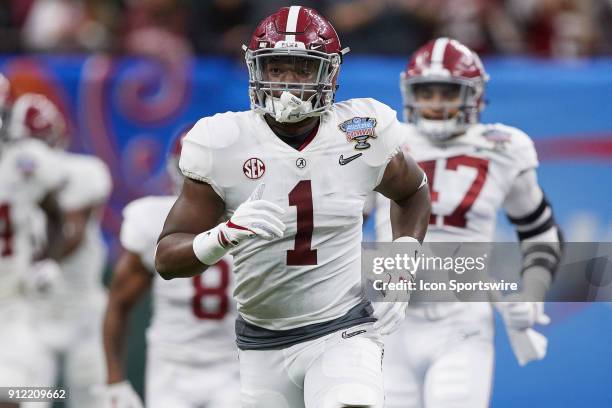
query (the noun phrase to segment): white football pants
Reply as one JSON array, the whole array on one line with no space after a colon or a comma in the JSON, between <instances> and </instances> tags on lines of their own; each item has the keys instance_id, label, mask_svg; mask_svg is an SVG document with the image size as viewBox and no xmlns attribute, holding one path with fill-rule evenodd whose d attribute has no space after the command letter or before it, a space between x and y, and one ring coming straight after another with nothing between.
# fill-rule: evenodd
<instances>
[{"instance_id":1,"label":"white football pants","mask_svg":"<svg viewBox=\"0 0 612 408\"><path fill-rule=\"evenodd\" d=\"M489 406L494 362L494 325L491 305L487 303L436 303L409 307L406 320L398 330L385 338L384 378L387 408L483 408Z\"/></svg>"},{"instance_id":2,"label":"white football pants","mask_svg":"<svg viewBox=\"0 0 612 408\"><path fill-rule=\"evenodd\" d=\"M384 404L382 368L383 345L380 336L371 322L338 331L311 341L303 342L281 350L240 350L241 400L243 408L322 408L363 407L382 408Z\"/></svg>"}]
</instances>

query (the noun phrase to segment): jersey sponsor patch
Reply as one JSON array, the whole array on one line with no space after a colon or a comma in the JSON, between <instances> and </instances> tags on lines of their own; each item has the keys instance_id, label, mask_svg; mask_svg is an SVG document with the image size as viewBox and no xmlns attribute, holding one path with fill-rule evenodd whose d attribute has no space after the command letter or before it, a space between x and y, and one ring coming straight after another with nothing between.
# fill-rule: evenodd
<instances>
[{"instance_id":1,"label":"jersey sponsor patch","mask_svg":"<svg viewBox=\"0 0 612 408\"><path fill-rule=\"evenodd\" d=\"M339 129L346 134L347 142L356 142L355 149L358 150L363 150L368 149L371 145L367 142L369 138L376 138L375 129L377 122L375 118L363 117L355 117L343 122L339 125Z\"/></svg>"}]
</instances>

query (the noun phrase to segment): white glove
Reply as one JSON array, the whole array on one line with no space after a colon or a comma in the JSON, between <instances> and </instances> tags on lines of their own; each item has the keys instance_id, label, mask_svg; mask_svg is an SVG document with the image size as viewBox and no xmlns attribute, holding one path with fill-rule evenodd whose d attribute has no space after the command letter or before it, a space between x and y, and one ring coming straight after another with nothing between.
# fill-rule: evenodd
<instances>
[{"instance_id":1,"label":"white glove","mask_svg":"<svg viewBox=\"0 0 612 408\"><path fill-rule=\"evenodd\" d=\"M27 274L23 279L23 286L27 294L33 296L49 296L60 292L64 284L64 278L60 267L57 262L51 259L44 259L33 264Z\"/></svg>"},{"instance_id":2,"label":"white glove","mask_svg":"<svg viewBox=\"0 0 612 408\"><path fill-rule=\"evenodd\" d=\"M279 219L286 212L282 208L271 202L261 199L265 185L262 183L256 188L248 199L237 208L232 216L227 222L219 224L215 228L197 235L193 242L193 249L196 256L203 264L213 265L231 249L247 238L257 237L269 241L283 236L287 226Z\"/></svg>"},{"instance_id":3,"label":"white glove","mask_svg":"<svg viewBox=\"0 0 612 408\"><path fill-rule=\"evenodd\" d=\"M402 293L395 292L390 294L385 293L384 298L388 301L384 302L373 302L374 311L373 316L378 318L373 327L378 330L381 335L387 335L397 330L405 318L410 292ZM412 244L411 251L415 251L413 256L416 258L421 250L421 245L418 240L412 237L404 236L392 241L395 243L401 243ZM408 279L414 282L416 271L408 271ZM392 280L397 282L400 279L406 279L401 277L389 275L389 284ZM406 300L401 302L399 299Z\"/></svg>"},{"instance_id":4,"label":"white glove","mask_svg":"<svg viewBox=\"0 0 612 408\"><path fill-rule=\"evenodd\" d=\"M235 246L239 244L244 239L257 236L269 241L283 236L286 227L279 217L286 213L283 209L274 203L260 199L266 184L261 183L253 192L249 198L237 208L231 218L226 223L222 223L220 230L224 237L230 245Z\"/></svg>"},{"instance_id":5,"label":"white glove","mask_svg":"<svg viewBox=\"0 0 612 408\"><path fill-rule=\"evenodd\" d=\"M106 385L104 393L104 408L145 408L139 396L128 381L122 381L122 382Z\"/></svg>"},{"instance_id":6,"label":"white glove","mask_svg":"<svg viewBox=\"0 0 612 408\"><path fill-rule=\"evenodd\" d=\"M523 301L524 298L520 293L509 295L504 297L502 302L498 302L497 306L507 327L512 329L523 330L533 327L536 323L546 325L550 323L550 318L544 312L544 302L535 302Z\"/></svg>"},{"instance_id":7,"label":"white glove","mask_svg":"<svg viewBox=\"0 0 612 408\"><path fill-rule=\"evenodd\" d=\"M408 302L399 302L376 302L372 303L374 311L373 316L378 319L374 324L374 328L382 335L386 335L395 331L405 319Z\"/></svg>"}]
</instances>

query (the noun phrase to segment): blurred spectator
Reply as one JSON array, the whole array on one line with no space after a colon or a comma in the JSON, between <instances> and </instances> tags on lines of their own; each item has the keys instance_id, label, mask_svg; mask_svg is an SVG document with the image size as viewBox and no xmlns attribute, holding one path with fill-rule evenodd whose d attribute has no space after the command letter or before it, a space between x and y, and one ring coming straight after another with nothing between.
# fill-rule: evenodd
<instances>
[{"instance_id":1,"label":"blurred spectator","mask_svg":"<svg viewBox=\"0 0 612 408\"><path fill-rule=\"evenodd\" d=\"M434 36L447 36L455 38L481 53L518 54L559 57L579 57L612 52L612 0L303 0L300 5L314 8L326 15L338 30L344 46L350 47L354 53L393 54L407 55ZM0 0L0 52L40 51L55 52L73 52L122 51L151 54L186 55L194 51L201 54L219 54L242 56L240 45L248 42L252 31L260 20L289 3L281 0Z\"/></svg>"},{"instance_id":2,"label":"blurred spectator","mask_svg":"<svg viewBox=\"0 0 612 408\"><path fill-rule=\"evenodd\" d=\"M612 0L600 0L596 1L592 11L594 23L598 30L597 34L598 38L598 51L604 54L612 55Z\"/></svg>"},{"instance_id":3,"label":"blurred spectator","mask_svg":"<svg viewBox=\"0 0 612 408\"><path fill-rule=\"evenodd\" d=\"M405 55L413 51L432 37L435 26L435 20L437 11L434 3L440 3L436 0L331 0L327 9L323 11L338 31L344 46L349 46L354 53L401 54Z\"/></svg>"},{"instance_id":4,"label":"blurred spectator","mask_svg":"<svg viewBox=\"0 0 612 408\"><path fill-rule=\"evenodd\" d=\"M523 37L523 51L532 54L543 56L566 57L576 57L588 55L596 49L596 37L592 9L596 0L506 0L507 12L515 21Z\"/></svg>"},{"instance_id":5,"label":"blurred spectator","mask_svg":"<svg viewBox=\"0 0 612 408\"><path fill-rule=\"evenodd\" d=\"M111 48L115 30L118 5L117 1L99 0L35 0L31 6L24 25L22 34L23 42L28 49L36 51L92 51L107 50Z\"/></svg>"},{"instance_id":6,"label":"blurred spectator","mask_svg":"<svg viewBox=\"0 0 612 408\"><path fill-rule=\"evenodd\" d=\"M208 1L194 0L188 0L191 9L190 16L191 37L197 53L227 54L237 56L242 54L241 45L247 42L252 30L255 26L250 24L254 6L254 2L247 0L212 0Z\"/></svg>"},{"instance_id":7,"label":"blurred spectator","mask_svg":"<svg viewBox=\"0 0 612 408\"><path fill-rule=\"evenodd\" d=\"M253 2L253 9L250 18L250 23L253 30L258 24L258 23L269 15L282 7L286 7L292 5L299 5L305 7L312 8L322 13L325 11L325 5L327 4L327 0L311 0L293 1L295 2L280 0L258 0ZM330 15L326 15L329 19Z\"/></svg>"},{"instance_id":8,"label":"blurred spectator","mask_svg":"<svg viewBox=\"0 0 612 408\"><path fill-rule=\"evenodd\" d=\"M480 54L496 52L514 52L519 51L519 36L512 21L505 15L502 0L438 0L435 7L439 10L437 14L437 21L436 36L447 36L458 40ZM431 8L433 3L429 2Z\"/></svg>"},{"instance_id":9,"label":"blurred spectator","mask_svg":"<svg viewBox=\"0 0 612 408\"><path fill-rule=\"evenodd\" d=\"M21 42L21 32L25 19L34 0L5 0L0 6L0 52L10 52L12 53L20 51L22 47Z\"/></svg>"},{"instance_id":10,"label":"blurred spectator","mask_svg":"<svg viewBox=\"0 0 612 408\"><path fill-rule=\"evenodd\" d=\"M191 56L192 48L187 37L187 10L179 0L129 0L127 4L126 17L126 23L123 48L127 53L143 54L156 57L168 61L178 61Z\"/></svg>"}]
</instances>

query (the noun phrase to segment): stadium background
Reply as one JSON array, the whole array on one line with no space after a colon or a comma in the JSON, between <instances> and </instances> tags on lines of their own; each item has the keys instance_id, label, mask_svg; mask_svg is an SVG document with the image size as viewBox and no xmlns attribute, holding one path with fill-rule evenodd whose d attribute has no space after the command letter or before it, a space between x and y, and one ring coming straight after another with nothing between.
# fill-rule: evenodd
<instances>
[{"instance_id":1,"label":"stadium background","mask_svg":"<svg viewBox=\"0 0 612 408\"><path fill-rule=\"evenodd\" d=\"M195 57L180 47L157 55L149 49L136 55L127 53L115 54L57 49L45 54L33 54L29 50L1 47L15 54L0 56L0 70L12 80L18 92L34 91L46 94L58 103L71 124L72 133L71 150L96 154L111 167L115 186L112 198L105 211L104 226L110 249L109 266L117 253L117 237L121 220L121 210L128 201L147 194L160 194L169 190L164 161L172 137L185 126L201 117L224 111L248 109L246 69L235 55ZM570 241L612 241L612 110L612 57L573 55L569 58L545 58L541 55L528 57L507 56L497 49L487 53L484 62L491 78L487 91L488 106L483 115L483 122L501 122L521 128L535 140L541 160L540 180L555 209L558 221ZM520 369L511 352L502 326L498 322L496 373L492 403L494 407L532 406L545 407L580 406L599 407L612 406L612 395L607 388L612 382L612 309L608 303L589 304L549 304L553 324L541 329L549 338L549 354L545 360ZM405 62L405 57L376 55L376 48L369 53L348 55L341 72L338 100L356 97L374 97L394 107L401 118L401 102L397 77ZM144 341L142 335L148 316L147 301L134 313L129 350L128 375L139 390L142 386ZM512 230L500 219L499 239L511 238ZM371 237L372 227L366 224L365 235Z\"/></svg>"}]
</instances>

